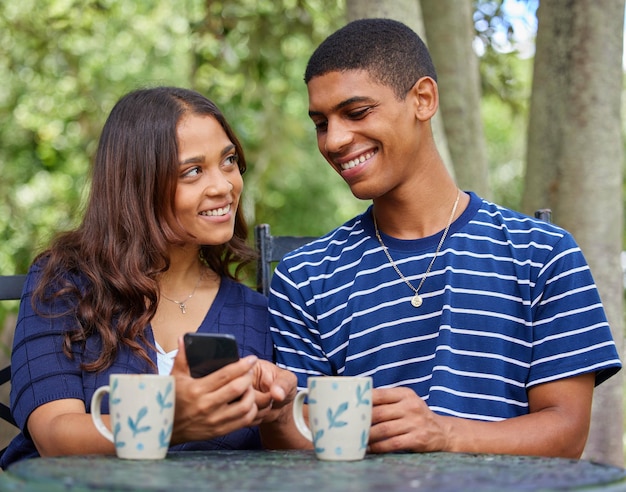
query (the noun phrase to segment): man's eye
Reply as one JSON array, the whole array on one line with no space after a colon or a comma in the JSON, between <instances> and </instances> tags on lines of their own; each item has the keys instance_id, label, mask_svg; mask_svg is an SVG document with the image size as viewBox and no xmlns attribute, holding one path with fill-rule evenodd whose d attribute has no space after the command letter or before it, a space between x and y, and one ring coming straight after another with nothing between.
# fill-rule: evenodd
<instances>
[{"instance_id":1,"label":"man's eye","mask_svg":"<svg viewBox=\"0 0 626 492\"><path fill-rule=\"evenodd\" d=\"M315 128L316 132L321 132L326 130L328 125L329 124L325 121L323 122L315 123Z\"/></svg>"},{"instance_id":2,"label":"man's eye","mask_svg":"<svg viewBox=\"0 0 626 492\"><path fill-rule=\"evenodd\" d=\"M367 107L365 108L361 108L357 110L352 111L348 113L349 118L354 119L360 119L366 116L370 109L371 108Z\"/></svg>"}]
</instances>

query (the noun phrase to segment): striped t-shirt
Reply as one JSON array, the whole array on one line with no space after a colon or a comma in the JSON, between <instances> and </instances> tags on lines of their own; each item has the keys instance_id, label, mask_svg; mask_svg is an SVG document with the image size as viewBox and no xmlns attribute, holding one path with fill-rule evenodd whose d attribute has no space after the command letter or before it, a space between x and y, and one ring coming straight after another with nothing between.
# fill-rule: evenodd
<instances>
[{"instance_id":1,"label":"striped t-shirt","mask_svg":"<svg viewBox=\"0 0 626 492\"><path fill-rule=\"evenodd\" d=\"M454 223L420 291L424 303L417 309L409 302L414 294L390 264L375 235L371 208L323 237L285 256L273 275L269 302L271 327L278 365L297 374L299 388L305 388L308 375L371 375L376 387L410 386L437 413L492 422L528 413L527 389L534 385L595 371L597 385L618 371L621 365L594 281L582 252L569 233L558 227L498 206L470 193L470 205ZM396 265L413 286L418 285L433 256L442 232L419 240L398 240L380 233Z\"/></svg>"}]
</instances>

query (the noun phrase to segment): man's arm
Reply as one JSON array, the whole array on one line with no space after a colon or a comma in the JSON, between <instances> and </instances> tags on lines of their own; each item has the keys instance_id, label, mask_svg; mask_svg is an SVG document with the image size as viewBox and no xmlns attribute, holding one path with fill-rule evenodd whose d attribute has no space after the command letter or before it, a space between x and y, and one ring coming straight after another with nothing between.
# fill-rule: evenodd
<instances>
[{"instance_id":1,"label":"man's arm","mask_svg":"<svg viewBox=\"0 0 626 492\"><path fill-rule=\"evenodd\" d=\"M370 451L378 453L404 450L419 452L437 451L555 456L578 459L582 454L587 438L590 424L592 399L595 377L594 372L553 382L541 384L529 389L529 414L496 422L475 421L456 417L437 415L430 410L421 398L408 388L374 389L373 424L370 435Z\"/></svg>"},{"instance_id":2,"label":"man's arm","mask_svg":"<svg viewBox=\"0 0 626 492\"><path fill-rule=\"evenodd\" d=\"M280 368L274 364L260 359L253 369L253 384L256 396L256 402L258 409L257 420L261 434L263 446L268 449L305 449L312 448L312 444L302 436L297 429L293 420L292 405L297 390L295 374L289 371Z\"/></svg>"}]
</instances>

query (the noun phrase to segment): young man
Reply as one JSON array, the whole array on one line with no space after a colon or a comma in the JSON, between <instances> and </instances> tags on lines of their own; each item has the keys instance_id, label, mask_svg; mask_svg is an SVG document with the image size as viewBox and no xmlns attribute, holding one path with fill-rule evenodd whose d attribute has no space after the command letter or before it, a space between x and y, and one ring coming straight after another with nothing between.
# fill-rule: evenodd
<instances>
[{"instance_id":1,"label":"young man","mask_svg":"<svg viewBox=\"0 0 626 492\"><path fill-rule=\"evenodd\" d=\"M310 375L371 375L374 379L374 406L370 452L415 451L482 452L580 457L586 442L594 387L618 371L621 365L599 296L585 259L569 233L557 227L501 207L458 189L445 167L434 143L430 122L439 105L435 70L425 45L411 29L393 20L368 19L352 22L326 39L311 56L305 76L309 94L309 114L315 125L320 152L360 199L373 201L372 206L334 231L285 257L274 274L270 299L271 326L279 366L295 372L302 388Z\"/></svg>"}]
</instances>

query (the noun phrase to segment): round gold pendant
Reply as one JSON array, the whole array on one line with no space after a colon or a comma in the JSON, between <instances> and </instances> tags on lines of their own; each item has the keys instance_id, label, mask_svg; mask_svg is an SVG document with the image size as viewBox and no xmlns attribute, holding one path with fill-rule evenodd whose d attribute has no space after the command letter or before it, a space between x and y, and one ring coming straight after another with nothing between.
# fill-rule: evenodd
<instances>
[{"instance_id":1,"label":"round gold pendant","mask_svg":"<svg viewBox=\"0 0 626 492\"><path fill-rule=\"evenodd\" d=\"M411 299L411 303L413 307L417 308L421 306L423 302L423 301L420 295L416 293L414 297Z\"/></svg>"}]
</instances>

